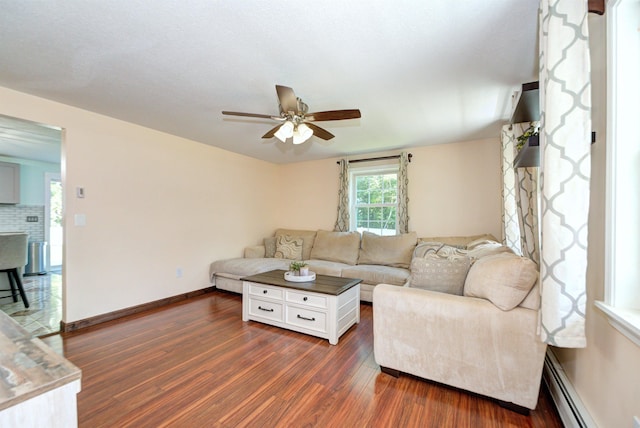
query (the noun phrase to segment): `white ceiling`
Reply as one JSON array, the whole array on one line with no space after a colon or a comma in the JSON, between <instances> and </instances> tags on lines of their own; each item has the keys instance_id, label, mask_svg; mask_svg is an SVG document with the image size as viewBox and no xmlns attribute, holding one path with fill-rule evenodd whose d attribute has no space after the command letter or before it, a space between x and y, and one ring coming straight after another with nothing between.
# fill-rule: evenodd
<instances>
[{"instance_id":1,"label":"white ceiling","mask_svg":"<svg viewBox=\"0 0 640 428\"><path fill-rule=\"evenodd\" d=\"M326 0L322 1L200 0L103 0L28 1L0 0L0 85L269 161L283 163L495 137L511 114L511 95L522 83L537 80L537 0L472 0L456 2L449 0ZM227 110L278 115L275 83L292 87L312 111L360 108L362 119L316 123L337 136L328 142L315 137L299 146L259 138L276 124L270 120L223 116L220 111Z\"/></svg>"}]
</instances>

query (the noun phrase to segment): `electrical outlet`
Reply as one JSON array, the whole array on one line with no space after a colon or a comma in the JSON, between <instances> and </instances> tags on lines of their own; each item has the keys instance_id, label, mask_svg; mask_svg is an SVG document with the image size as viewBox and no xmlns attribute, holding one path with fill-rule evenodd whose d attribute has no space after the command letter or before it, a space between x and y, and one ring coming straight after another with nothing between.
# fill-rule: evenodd
<instances>
[{"instance_id":1,"label":"electrical outlet","mask_svg":"<svg viewBox=\"0 0 640 428\"><path fill-rule=\"evenodd\" d=\"M640 428L640 418L636 416L634 418L633 424L633 428Z\"/></svg>"},{"instance_id":2,"label":"electrical outlet","mask_svg":"<svg viewBox=\"0 0 640 428\"><path fill-rule=\"evenodd\" d=\"M27 216L26 218L26 222L38 222L38 216Z\"/></svg>"},{"instance_id":3,"label":"electrical outlet","mask_svg":"<svg viewBox=\"0 0 640 428\"><path fill-rule=\"evenodd\" d=\"M177 268L176 271L176 278L182 278L183 274L183 272L182 268Z\"/></svg>"}]
</instances>

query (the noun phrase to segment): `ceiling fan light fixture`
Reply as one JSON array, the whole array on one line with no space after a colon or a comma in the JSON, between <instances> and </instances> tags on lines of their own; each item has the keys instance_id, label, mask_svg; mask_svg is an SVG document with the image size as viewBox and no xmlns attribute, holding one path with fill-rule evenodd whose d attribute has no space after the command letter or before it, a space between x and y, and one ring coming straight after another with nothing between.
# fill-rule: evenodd
<instances>
[{"instance_id":1,"label":"ceiling fan light fixture","mask_svg":"<svg viewBox=\"0 0 640 428\"><path fill-rule=\"evenodd\" d=\"M298 125L293 134L293 145L301 144L308 140L313 134L313 130L303 123Z\"/></svg>"},{"instance_id":2,"label":"ceiling fan light fixture","mask_svg":"<svg viewBox=\"0 0 640 428\"><path fill-rule=\"evenodd\" d=\"M292 88L276 84L276 92L278 97L279 115L271 115L241 112L221 111L225 115L271 119L282 123L272 128L262 136L263 140L275 137L285 144L289 138L293 138L293 144L302 144L313 136L326 141L330 140L336 136L312 122L332 121L350 119L357 119L361 117L360 109L350 109L323 111L308 113L308 106L300 98L296 96Z\"/></svg>"},{"instance_id":3,"label":"ceiling fan light fixture","mask_svg":"<svg viewBox=\"0 0 640 428\"><path fill-rule=\"evenodd\" d=\"M285 142L289 138L291 138L294 134L294 124L290 121L285 121L284 123L273 136L277 137L280 141Z\"/></svg>"}]
</instances>

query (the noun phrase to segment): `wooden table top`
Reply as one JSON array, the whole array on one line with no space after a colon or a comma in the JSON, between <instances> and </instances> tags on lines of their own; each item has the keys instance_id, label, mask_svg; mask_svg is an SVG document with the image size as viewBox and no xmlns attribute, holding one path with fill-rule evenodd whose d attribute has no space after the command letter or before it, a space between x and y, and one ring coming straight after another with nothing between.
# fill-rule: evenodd
<instances>
[{"instance_id":1,"label":"wooden table top","mask_svg":"<svg viewBox=\"0 0 640 428\"><path fill-rule=\"evenodd\" d=\"M81 370L59 355L37 338L33 336L6 314L0 310L0 411L81 378Z\"/></svg>"},{"instance_id":2,"label":"wooden table top","mask_svg":"<svg viewBox=\"0 0 640 428\"><path fill-rule=\"evenodd\" d=\"M331 295L339 295L363 281L360 279L336 277L316 274L316 280L307 282L294 282L285 280L284 275L286 271L282 270L274 270L242 278L243 281L247 281L299 290L314 292Z\"/></svg>"}]
</instances>

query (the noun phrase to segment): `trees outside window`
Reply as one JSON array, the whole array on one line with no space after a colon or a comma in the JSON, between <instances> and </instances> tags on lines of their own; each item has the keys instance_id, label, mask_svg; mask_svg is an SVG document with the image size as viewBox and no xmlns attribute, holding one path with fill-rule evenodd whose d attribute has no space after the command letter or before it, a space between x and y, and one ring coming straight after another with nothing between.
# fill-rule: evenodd
<instances>
[{"instance_id":1,"label":"trees outside window","mask_svg":"<svg viewBox=\"0 0 640 428\"><path fill-rule=\"evenodd\" d=\"M386 168L372 169L352 171L351 184L351 230L360 232L367 231L381 235L397 235L397 216L398 175L397 168Z\"/></svg>"}]
</instances>

